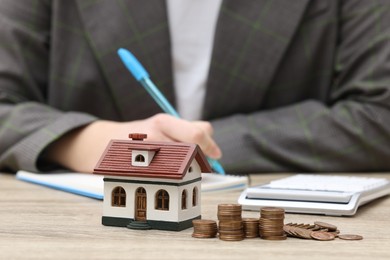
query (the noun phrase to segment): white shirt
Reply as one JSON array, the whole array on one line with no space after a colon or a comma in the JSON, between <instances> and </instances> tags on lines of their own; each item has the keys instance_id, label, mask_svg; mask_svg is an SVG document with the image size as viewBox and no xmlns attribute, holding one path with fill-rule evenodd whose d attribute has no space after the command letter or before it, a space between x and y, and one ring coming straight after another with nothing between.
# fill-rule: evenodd
<instances>
[{"instance_id":1,"label":"white shirt","mask_svg":"<svg viewBox=\"0 0 390 260\"><path fill-rule=\"evenodd\" d=\"M182 118L189 120L197 120L201 118L203 105L206 91L206 83L211 59L215 29L222 0L166 0L172 48L172 54L174 85L177 103L177 109Z\"/></svg>"}]
</instances>

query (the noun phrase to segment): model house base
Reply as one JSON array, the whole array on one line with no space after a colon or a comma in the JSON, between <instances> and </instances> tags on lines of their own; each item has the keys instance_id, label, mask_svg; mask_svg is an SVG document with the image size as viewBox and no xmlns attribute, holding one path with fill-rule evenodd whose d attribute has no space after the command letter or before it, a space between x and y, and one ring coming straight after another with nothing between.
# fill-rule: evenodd
<instances>
[{"instance_id":1,"label":"model house base","mask_svg":"<svg viewBox=\"0 0 390 260\"><path fill-rule=\"evenodd\" d=\"M106 226L110 226L125 227L132 229L157 229L162 230L179 231L187 229L192 227L192 220L201 219L200 214L199 216L191 219L179 222L161 221L157 221L149 220L145 222L141 221L136 221L133 219L128 218L108 217L102 216L102 224ZM134 223L134 227L130 226Z\"/></svg>"}]
</instances>

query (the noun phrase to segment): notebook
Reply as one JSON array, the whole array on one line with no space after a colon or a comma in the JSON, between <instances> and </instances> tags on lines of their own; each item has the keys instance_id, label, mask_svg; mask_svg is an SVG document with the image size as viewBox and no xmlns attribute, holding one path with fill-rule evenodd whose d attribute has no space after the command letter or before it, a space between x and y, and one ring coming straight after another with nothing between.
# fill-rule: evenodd
<instances>
[{"instance_id":1,"label":"notebook","mask_svg":"<svg viewBox=\"0 0 390 260\"><path fill-rule=\"evenodd\" d=\"M385 196L390 194L390 180L383 178L375 178L351 176L298 174L293 176L273 181L269 183L254 187L247 188L240 196L238 202L247 210L259 210L263 207L279 207L284 208L286 212L300 213L319 214L338 216L347 215L354 215L360 206L380 197Z\"/></svg>"},{"instance_id":2,"label":"notebook","mask_svg":"<svg viewBox=\"0 0 390 260\"><path fill-rule=\"evenodd\" d=\"M104 192L104 187L103 176L90 174L78 173L36 173L24 171L18 171L16 175L17 179L28 182L37 184L56 189L80 195L102 200ZM201 188L202 192L214 192L228 190L242 190L246 188L248 184L248 177L246 176L220 175L218 174L202 173L202 181Z\"/></svg>"}]
</instances>

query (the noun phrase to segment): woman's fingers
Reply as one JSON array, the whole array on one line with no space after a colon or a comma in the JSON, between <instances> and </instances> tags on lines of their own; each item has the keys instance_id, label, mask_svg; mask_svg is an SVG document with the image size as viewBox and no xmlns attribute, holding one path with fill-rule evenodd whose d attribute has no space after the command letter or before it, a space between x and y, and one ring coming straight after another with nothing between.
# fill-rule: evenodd
<instances>
[{"instance_id":1,"label":"woman's fingers","mask_svg":"<svg viewBox=\"0 0 390 260\"><path fill-rule=\"evenodd\" d=\"M217 159L221 157L222 153L220 149L213 139L212 137L213 129L210 123L205 121L198 121L192 122L174 117L166 114L159 114L151 118L155 127L160 130L164 135L173 140L176 141L191 143L195 143L199 145L204 153L208 156L212 158Z\"/></svg>"}]
</instances>

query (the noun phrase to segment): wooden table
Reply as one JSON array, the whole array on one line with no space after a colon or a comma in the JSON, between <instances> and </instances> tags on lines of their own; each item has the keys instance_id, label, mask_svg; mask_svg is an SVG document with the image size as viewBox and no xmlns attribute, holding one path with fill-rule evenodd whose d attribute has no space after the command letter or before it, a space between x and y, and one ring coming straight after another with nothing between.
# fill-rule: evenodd
<instances>
[{"instance_id":1,"label":"wooden table","mask_svg":"<svg viewBox=\"0 0 390 260\"><path fill-rule=\"evenodd\" d=\"M290 222L312 223L316 221L324 221L337 225L343 233L355 233L365 236L362 241L344 241L339 239L326 242L289 238L284 241L269 241L258 239L249 239L238 242L229 242L216 239L195 239L191 237L192 229L176 232L150 230L146 231L139 231L101 225L102 201L95 200L50 189L16 180L14 175L0 174L0 259L23 259L27 258L44 259L246 259L369 259L390 259L390 196L380 199L360 208L354 217L336 217L294 214L286 214L285 223ZM217 219L217 205L221 203L235 203L241 192L228 191L221 193L202 194L202 216L207 219ZM287 174L252 175L252 184L261 183L287 176ZM259 212L244 212L243 217L259 217ZM390 178L390 173L369 175L372 176Z\"/></svg>"}]
</instances>

